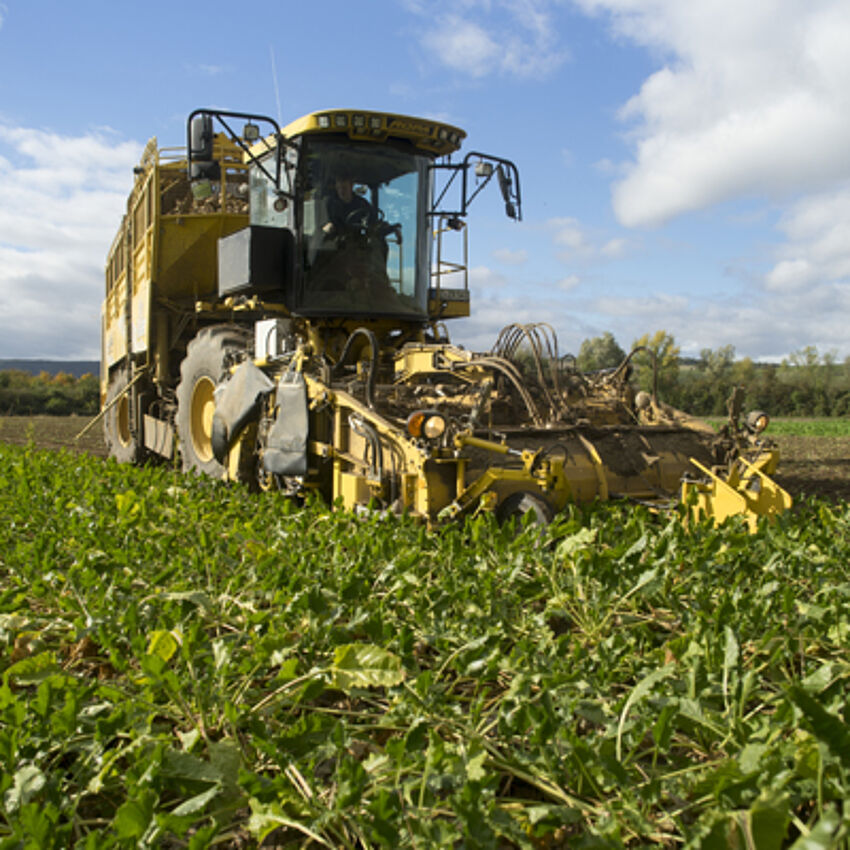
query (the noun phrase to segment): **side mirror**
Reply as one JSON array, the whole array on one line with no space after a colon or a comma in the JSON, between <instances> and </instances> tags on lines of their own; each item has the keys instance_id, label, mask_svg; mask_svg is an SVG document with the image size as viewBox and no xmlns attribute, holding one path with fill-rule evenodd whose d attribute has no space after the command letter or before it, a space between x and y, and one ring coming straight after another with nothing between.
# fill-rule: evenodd
<instances>
[{"instance_id":1,"label":"side mirror","mask_svg":"<svg viewBox=\"0 0 850 850\"><path fill-rule=\"evenodd\" d=\"M213 146L214 138L212 117L207 114L200 114L193 119L191 125L189 160L190 164L189 175L190 181L203 180L217 180L220 175L220 169L218 163L213 160Z\"/></svg>"},{"instance_id":2,"label":"side mirror","mask_svg":"<svg viewBox=\"0 0 850 850\"><path fill-rule=\"evenodd\" d=\"M512 219L516 219L517 215L513 200L513 187L511 178L506 172L501 163L497 168L497 176L502 196L505 203L505 207L506 215Z\"/></svg>"},{"instance_id":3,"label":"side mirror","mask_svg":"<svg viewBox=\"0 0 850 850\"><path fill-rule=\"evenodd\" d=\"M212 160L213 156L213 126L212 117L207 114L201 114L193 118L191 125L191 152L192 158L204 161Z\"/></svg>"}]
</instances>

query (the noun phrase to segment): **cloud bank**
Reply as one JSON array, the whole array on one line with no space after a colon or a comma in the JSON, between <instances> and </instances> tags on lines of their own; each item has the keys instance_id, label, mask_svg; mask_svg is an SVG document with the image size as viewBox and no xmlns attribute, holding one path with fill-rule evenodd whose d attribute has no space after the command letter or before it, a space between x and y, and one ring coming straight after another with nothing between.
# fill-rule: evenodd
<instances>
[{"instance_id":1,"label":"cloud bank","mask_svg":"<svg viewBox=\"0 0 850 850\"><path fill-rule=\"evenodd\" d=\"M475 78L481 78L492 73L527 78L547 77L567 59L567 52L558 42L552 0L461 0L449 3L444 0L432 0L428 3L412 2L407 4L411 11L429 20L420 37L421 46L442 65Z\"/></svg>"},{"instance_id":2,"label":"cloud bank","mask_svg":"<svg viewBox=\"0 0 850 850\"><path fill-rule=\"evenodd\" d=\"M645 80L637 93L623 106L621 116L631 124L636 157L613 190L613 208L625 226L661 225L675 216L743 196L782 198L828 186L833 181L850 177L850 121L850 88L845 84L850 75L850 5L841 0L812 3L801 0L687 0L574 0L588 14L606 14L616 35L647 48L663 59L662 67Z\"/></svg>"},{"instance_id":3,"label":"cloud bank","mask_svg":"<svg viewBox=\"0 0 850 850\"><path fill-rule=\"evenodd\" d=\"M674 217L740 198L755 198L780 209L779 231L786 241L778 249L775 264L755 285L765 300L740 307L736 316L753 311L740 330L745 340L757 337L768 316L770 331L762 346L775 349L777 337L802 345L815 339L846 351L848 346L843 326L850 295L850 92L850 6L843 0L747 0L687 0L574 0L588 14L606 14L617 37L642 45L664 60L621 110L621 118L629 125L635 156L612 191L613 208L620 222L626 226L660 226ZM691 317L694 326L703 326L716 311L709 309Z\"/></svg>"},{"instance_id":4,"label":"cloud bank","mask_svg":"<svg viewBox=\"0 0 850 850\"><path fill-rule=\"evenodd\" d=\"M715 300L700 291L687 298L653 297L651 291L627 304L621 300L579 301L580 285L552 285L577 297L572 308L596 317L598 332L608 323L623 329L628 318L645 317L656 326L677 330L684 348L710 346L729 341L748 354L775 357L808 343L849 351L845 325L850 292L850 75L850 5L844 0L631 0L570 0L571 7L601 21L616 40L646 49L658 68L641 82L618 111L623 137L633 154L626 163L610 164L612 208L622 226L659 228L678 217L741 200L753 202L778 221L772 261L768 245L754 246L749 261L731 257L727 263L743 271L740 297ZM521 3L460 0L423 39L424 46L444 65L474 77L518 71L505 60L519 34L554 66L566 56L558 41L568 37L563 11L567 4L558 0ZM634 241L591 234L575 218L561 217L547 221L557 258L569 267L601 264L634 249ZM499 23L510 18L517 32L509 35ZM760 266L741 269L741 262Z\"/></svg>"},{"instance_id":5,"label":"cloud bank","mask_svg":"<svg viewBox=\"0 0 850 850\"><path fill-rule=\"evenodd\" d=\"M108 250L123 213L132 178L132 166L138 162L142 146L134 142L116 141L108 130L77 137L65 137L44 130L0 125L0 357L29 357L99 359L100 337L99 315L103 292L103 268Z\"/></svg>"}]
</instances>

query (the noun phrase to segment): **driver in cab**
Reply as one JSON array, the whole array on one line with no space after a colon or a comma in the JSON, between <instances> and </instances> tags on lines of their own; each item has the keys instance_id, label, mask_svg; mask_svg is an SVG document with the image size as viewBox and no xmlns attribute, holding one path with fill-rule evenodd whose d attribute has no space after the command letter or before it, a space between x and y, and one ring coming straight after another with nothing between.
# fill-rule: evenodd
<instances>
[{"instance_id":1,"label":"driver in cab","mask_svg":"<svg viewBox=\"0 0 850 850\"><path fill-rule=\"evenodd\" d=\"M354 179L349 173L341 173L336 175L334 185L335 191L328 200L327 212L329 221L323 226L323 232L328 236L337 235L347 228L365 228L376 223L377 216L371 204L362 196L354 192Z\"/></svg>"},{"instance_id":2,"label":"driver in cab","mask_svg":"<svg viewBox=\"0 0 850 850\"><path fill-rule=\"evenodd\" d=\"M387 245L383 240L391 234L395 234L395 241L401 245L401 224L390 224L383 219L383 214L375 209L363 196L354 190L355 180L349 172L344 171L335 175L334 188L327 202L327 214L328 220L322 228L324 235L329 238L341 236L353 232L364 234L370 233L380 237L382 250L386 258Z\"/></svg>"},{"instance_id":3,"label":"driver in cab","mask_svg":"<svg viewBox=\"0 0 850 850\"><path fill-rule=\"evenodd\" d=\"M388 246L387 237L394 233L396 244L401 245L401 224L389 224L381 211L355 190L355 185L364 185L356 180L348 170L340 170L333 175L334 181L328 192L325 211L328 220L320 229L331 250L327 251L314 272L314 279L321 282L320 289L327 291L368 292L373 306L377 304L384 310L407 310L410 306L398 301L398 295L390 282L387 271Z\"/></svg>"}]
</instances>

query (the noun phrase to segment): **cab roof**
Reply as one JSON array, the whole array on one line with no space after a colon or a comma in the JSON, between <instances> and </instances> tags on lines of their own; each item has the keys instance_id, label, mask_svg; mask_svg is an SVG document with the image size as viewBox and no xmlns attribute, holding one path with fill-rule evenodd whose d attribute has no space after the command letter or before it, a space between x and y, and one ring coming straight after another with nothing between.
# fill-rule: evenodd
<instances>
[{"instance_id":1,"label":"cab roof","mask_svg":"<svg viewBox=\"0 0 850 850\"><path fill-rule=\"evenodd\" d=\"M462 129L431 119L380 112L350 109L330 109L313 112L299 118L282 128L284 137L289 139L305 135L345 135L353 140L383 142L389 139L399 139L412 142L416 147L435 155L445 155L457 151L466 135ZM261 144L264 150L268 150L272 139L267 139ZM252 153L259 154L261 150L252 148Z\"/></svg>"}]
</instances>

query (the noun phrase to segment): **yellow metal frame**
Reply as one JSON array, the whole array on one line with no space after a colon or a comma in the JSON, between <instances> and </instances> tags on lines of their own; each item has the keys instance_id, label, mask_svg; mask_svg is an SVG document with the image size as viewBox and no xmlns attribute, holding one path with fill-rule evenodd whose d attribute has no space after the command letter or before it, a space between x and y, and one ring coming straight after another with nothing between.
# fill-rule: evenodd
<instances>
[{"instance_id":1,"label":"yellow metal frame","mask_svg":"<svg viewBox=\"0 0 850 850\"><path fill-rule=\"evenodd\" d=\"M167 333L167 328L159 327L154 320L155 302L210 296L217 291L217 239L248 225L248 214L228 212L228 179L246 171L240 147L219 133L215 138L213 155L223 168L219 194L214 200L219 209L206 212L194 207L180 212L162 211L162 195L168 188L185 184L185 192L190 192L182 149L159 149L155 137L147 143L121 225L108 254L106 266L106 293L102 309L104 341L102 383L107 384L109 369L133 355L139 355L149 367L158 332Z\"/></svg>"},{"instance_id":2,"label":"yellow metal frame","mask_svg":"<svg viewBox=\"0 0 850 850\"><path fill-rule=\"evenodd\" d=\"M707 481L685 481L682 487L682 500L690 509L691 516L697 520L707 516L717 525L732 516L741 515L753 532L756 528L760 516L772 517L792 507L792 497L768 475L764 470L775 468L779 453L772 450L761 453L753 464L741 457L736 460L729 475L725 480L692 457L691 461L706 477Z\"/></svg>"},{"instance_id":3,"label":"yellow metal frame","mask_svg":"<svg viewBox=\"0 0 850 850\"><path fill-rule=\"evenodd\" d=\"M407 434L404 423L379 414L349 392L328 387L324 382L304 373L311 416L323 413L330 418L327 440L309 440L308 453L314 460L323 458L332 462L331 498L348 510L373 500L388 502L388 496L374 470L379 460L384 469L392 465L398 482L397 505L431 524L482 510L492 510L512 492L527 491L540 495L556 512L569 502L604 501L616 497L631 497L663 509L669 507L669 496L660 497L658 487L670 484L663 469L665 458L659 455L656 478L625 480L606 465L603 456L591 440L576 428L573 449L562 457L544 455L542 449L514 448L506 442L475 436L470 430L456 435L451 446L427 449ZM742 515L751 529L755 529L759 516L772 516L790 508L791 497L768 476L777 462L777 452L764 449L753 463L739 457L724 475L691 458L691 462L704 476L704 480L684 483L681 493L694 518L704 514L719 523L731 515ZM473 385L487 379L487 372L476 365L469 352L449 346L409 344L395 354L395 383L405 383L425 374L451 373ZM378 435L378 450L352 428L351 416L357 417ZM488 453L505 459L505 463L477 462L474 468L467 450ZM291 367L301 371L310 358L302 347ZM677 467L672 457L666 461Z\"/></svg>"}]
</instances>

